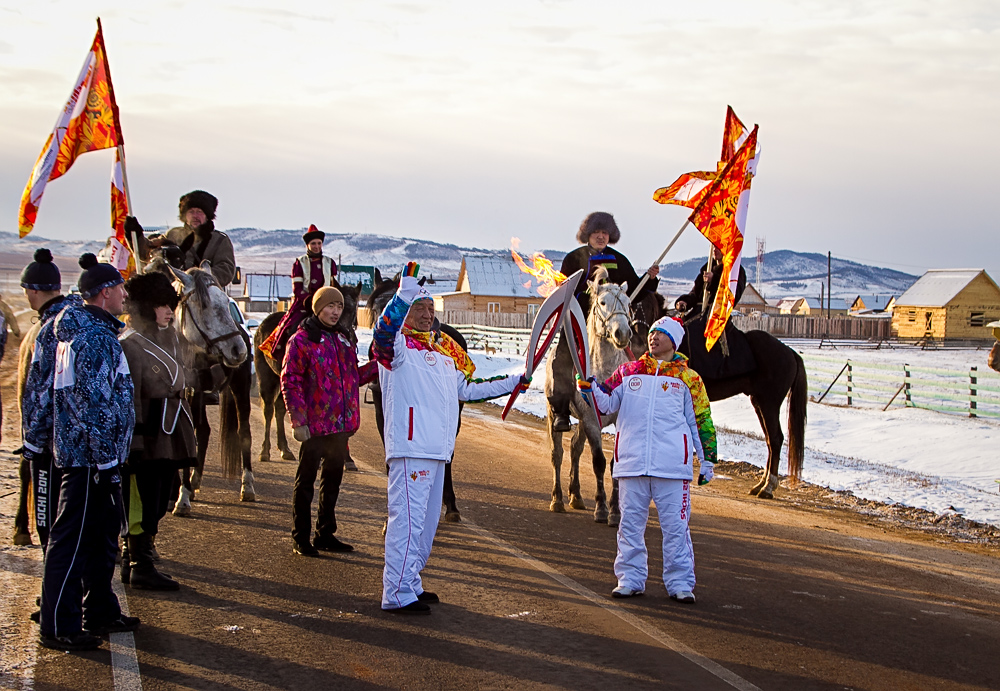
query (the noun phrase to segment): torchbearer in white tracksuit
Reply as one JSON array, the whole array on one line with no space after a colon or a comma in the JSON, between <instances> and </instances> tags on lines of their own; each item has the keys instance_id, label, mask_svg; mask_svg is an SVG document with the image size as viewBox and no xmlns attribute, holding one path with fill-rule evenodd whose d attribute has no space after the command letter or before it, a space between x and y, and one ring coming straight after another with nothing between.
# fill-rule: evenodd
<instances>
[{"instance_id":1,"label":"torchbearer in white tracksuit","mask_svg":"<svg viewBox=\"0 0 1000 691\"><path fill-rule=\"evenodd\" d=\"M376 322L373 339L383 397L386 461L388 465L388 520L385 539L382 609L399 614L430 614L429 604L440 601L436 594L423 590L420 574L428 560L440 516L445 470L455 448L460 401L483 400L510 394L518 385L527 388L529 379L516 375L484 380L473 379L474 364L464 351L449 336L432 332L435 311L432 297L416 280L418 264L408 263L398 290Z\"/></svg>"},{"instance_id":2,"label":"torchbearer in white tracksuit","mask_svg":"<svg viewBox=\"0 0 1000 691\"><path fill-rule=\"evenodd\" d=\"M653 323L648 336L649 352L636 361L622 364L606 382L579 381L580 390L593 396L601 413L618 412L613 477L619 480L619 502L621 517L617 538L618 550L614 566L619 585L611 592L614 597L631 597L643 594L648 573L647 552L644 538L651 500L656 505L662 532L663 580L671 598L686 603L694 603L695 578L693 549L689 529L690 509L690 489L695 454L701 461L699 484L705 484L713 478L716 458L716 438L708 400L701 378L687 366L687 357L674 352L684 335L683 325L668 316Z\"/></svg>"}]
</instances>

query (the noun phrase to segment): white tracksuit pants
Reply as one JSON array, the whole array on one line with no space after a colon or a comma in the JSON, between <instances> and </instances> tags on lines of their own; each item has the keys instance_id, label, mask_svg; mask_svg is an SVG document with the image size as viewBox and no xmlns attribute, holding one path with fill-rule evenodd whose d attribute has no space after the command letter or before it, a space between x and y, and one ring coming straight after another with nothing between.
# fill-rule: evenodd
<instances>
[{"instance_id":1,"label":"white tracksuit pants","mask_svg":"<svg viewBox=\"0 0 1000 691\"><path fill-rule=\"evenodd\" d=\"M388 489L388 521L385 539L385 560L382 605L383 609L395 609L412 603L423 590L420 574L428 560L440 518L445 471L445 461L405 458L397 458L389 460Z\"/></svg>"},{"instance_id":2,"label":"white tracksuit pants","mask_svg":"<svg viewBox=\"0 0 1000 691\"><path fill-rule=\"evenodd\" d=\"M619 504L621 516L617 537L618 551L613 568L619 585L643 592L648 575L648 563L645 535L651 500L656 505L662 532L663 568L663 580L669 595L693 590L695 586L694 559L689 527L690 509L690 481L643 476L619 478Z\"/></svg>"}]
</instances>

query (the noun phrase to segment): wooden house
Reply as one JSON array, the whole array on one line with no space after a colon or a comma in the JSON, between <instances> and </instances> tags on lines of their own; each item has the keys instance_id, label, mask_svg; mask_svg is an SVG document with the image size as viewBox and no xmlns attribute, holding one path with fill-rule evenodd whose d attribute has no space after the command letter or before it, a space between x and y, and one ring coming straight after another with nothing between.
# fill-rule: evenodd
<instances>
[{"instance_id":1,"label":"wooden house","mask_svg":"<svg viewBox=\"0 0 1000 691\"><path fill-rule=\"evenodd\" d=\"M510 258L464 256L463 258L455 291L447 292L434 295L435 307L440 312L458 312L501 315L521 315L525 326L530 326L538 309L545 298L537 293L535 280L529 275L522 272ZM511 317L518 322L522 320Z\"/></svg>"},{"instance_id":2,"label":"wooden house","mask_svg":"<svg viewBox=\"0 0 1000 691\"><path fill-rule=\"evenodd\" d=\"M795 297L782 299L778 301L779 314L785 314L819 317L828 316L827 304L825 300L821 302L818 297ZM844 316L847 312L847 302L841 298L833 298L829 303L829 316Z\"/></svg>"},{"instance_id":3,"label":"wooden house","mask_svg":"<svg viewBox=\"0 0 1000 691\"><path fill-rule=\"evenodd\" d=\"M739 302L735 304L735 309L740 312L747 315L756 313L767 314L779 314L780 310L776 306L769 304L759 292L751 283L747 283Z\"/></svg>"},{"instance_id":4,"label":"wooden house","mask_svg":"<svg viewBox=\"0 0 1000 691\"><path fill-rule=\"evenodd\" d=\"M985 326L992 321L1000 318L1000 288L983 269L936 269L927 272L896 300L893 311L893 331L899 338L962 339L984 339Z\"/></svg>"},{"instance_id":5,"label":"wooden house","mask_svg":"<svg viewBox=\"0 0 1000 691\"><path fill-rule=\"evenodd\" d=\"M848 308L848 313L852 316L858 316L863 314L880 313L891 314L896 300L896 296L886 295L858 295L850 304Z\"/></svg>"},{"instance_id":6,"label":"wooden house","mask_svg":"<svg viewBox=\"0 0 1000 691\"><path fill-rule=\"evenodd\" d=\"M265 274L245 274L244 294L236 300L243 303L242 308L248 312L267 312L285 309L290 301L293 291L291 276L287 275Z\"/></svg>"}]
</instances>

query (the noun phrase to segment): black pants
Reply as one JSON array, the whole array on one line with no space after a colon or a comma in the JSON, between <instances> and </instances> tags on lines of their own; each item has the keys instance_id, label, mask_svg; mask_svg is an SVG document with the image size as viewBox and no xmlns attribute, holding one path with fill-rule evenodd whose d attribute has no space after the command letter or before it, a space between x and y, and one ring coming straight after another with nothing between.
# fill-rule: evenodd
<instances>
[{"instance_id":1,"label":"black pants","mask_svg":"<svg viewBox=\"0 0 1000 691\"><path fill-rule=\"evenodd\" d=\"M32 482L35 501L35 517L36 529L43 552L47 549L50 531L57 514L62 470L55 465L52 455L37 456L31 463Z\"/></svg>"},{"instance_id":2,"label":"black pants","mask_svg":"<svg viewBox=\"0 0 1000 691\"><path fill-rule=\"evenodd\" d=\"M309 541L311 525L311 507L317 473L320 472L319 501L316 534L319 539L335 535L337 528L335 510L343 477L349 436L346 432L309 438L300 448L299 462L294 482L292 538L301 545Z\"/></svg>"},{"instance_id":3,"label":"black pants","mask_svg":"<svg viewBox=\"0 0 1000 691\"><path fill-rule=\"evenodd\" d=\"M121 486L117 468L102 472L91 468L70 468L62 470L57 514L50 531L43 569L40 629L44 636L70 636L79 633L82 628L101 626L117 619L121 614L119 602L111 587L118 541L122 523Z\"/></svg>"},{"instance_id":4,"label":"black pants","mask_svg":"<svg viewBox=\"0 0 1000 691\"><path fill-rule=\"evenodd\" d=\"M123 478L123 499L127 528L126 534L136 535L143 534L156 535L158 531L158 523L165 515L177 473L175 465L167 461L155 461L145 461L130 474Z\"/></svg>"}]
</instances>

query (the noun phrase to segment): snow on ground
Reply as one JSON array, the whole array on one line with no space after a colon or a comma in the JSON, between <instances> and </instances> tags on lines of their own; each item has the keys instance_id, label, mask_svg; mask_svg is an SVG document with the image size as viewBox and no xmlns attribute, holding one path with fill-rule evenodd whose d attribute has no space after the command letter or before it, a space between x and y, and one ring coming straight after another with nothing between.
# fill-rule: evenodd
<instances>
[{"instance_id":1,"label":"snow on ground","mask_svg":"<svg viewBox=\"0 0 1000 691\"><path fill-rule=\"evenodd\" d=\"M849 491L861 498L925 509L939 514L952 511L972 520L1000 526L1000 495L996 481L1000 476L1000 422L954 416L916 408L893 408L883 413L880 408L848 407L809 403L803 480L837 491ZM757 419L748 397L742 396L712 403L712 415L719 432L719 456L726 461L744 461L763 468L768 454ZM877 351L847 348L796 347L804 353L862 361L957 369L978 365L984 370L985 350L926 351L908 347ZM484 377L522 372L525 358L472 350L471 354L477 366L477 376ZM531 388L520 396L514 408L537 417L545 417L544 362L534 374ZM359 330L359 353L366 357L371 330ZM787 469L787 454L782 452L782 473ZM492 402L503 407L506 398ZM614 433L613 425L604 431Z\"/></svg>"}]
</instances>

